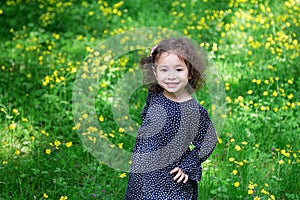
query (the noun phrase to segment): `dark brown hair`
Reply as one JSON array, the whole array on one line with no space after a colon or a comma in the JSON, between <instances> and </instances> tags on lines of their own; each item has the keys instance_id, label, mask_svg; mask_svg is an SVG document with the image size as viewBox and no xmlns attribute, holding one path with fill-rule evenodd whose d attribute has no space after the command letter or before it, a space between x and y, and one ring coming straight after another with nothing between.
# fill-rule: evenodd
<instances>
[{"instance_id":1,"label":"dark brown hair","mask_svg":"<svg viewBox=\"0 0 300 200\"><path fill-rule=\"evenodd\" d=\"M176 54L178 57L184 61L188 69L188 76L191 77L188 82L187 89L188 92L191 93L196 90L201 88L203 85L205 75L204 74L207 64L207 57L204 53L199 51L199 49L195 48L191 42L188 38L171 38L162 41L156 46L151 50L151 54L147 57L141 59L140 64L144 72L144 84L149 84L149 90L156 93L164 91L163 89L157 82L153 70L157 61L160 57L163 52L168 52Z\"/></svg>"}]
</instances>

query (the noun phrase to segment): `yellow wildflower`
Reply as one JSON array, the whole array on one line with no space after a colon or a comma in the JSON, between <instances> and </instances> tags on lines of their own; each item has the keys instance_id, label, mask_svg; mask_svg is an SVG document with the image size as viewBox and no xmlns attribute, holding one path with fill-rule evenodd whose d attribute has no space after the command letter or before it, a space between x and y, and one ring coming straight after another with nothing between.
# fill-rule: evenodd
<instances>
[{"instance_id":1,"label":"yellow wildflower","mask_svg":"<svg viewBox=\"0 0 300 200\"><path fill-rule=\"evenodd\" d=\"M9 125L9 130L14 130L16 128L16 124L17 123L13 122Z\"/></svg>"},{"instance_id":2,"label":"yellow wildflower","mask_svg":"<svg viewBox=\"0 0 300 200\"><path fill-rule=\"evenodd\" d=\"M280 165L284 163L284 161L283 160L279 160L278 162Z\"/></svg>"},{"instance_id":3,"label":"yellow wildflower","mask_svg":"<svg viewBox=\"0 0 300 200\"><path fill-rule=\"evenodd\" d=\"M61 195L60 200L67 200L69 198L66 196L62 196Z\"/></svg>"},{"instance_id":4,"label":"yellow wildflower","mask_svg":"<svg viewBox=\"0 0 300 200\"><path fill-rule=\"evenodd\" d=\"M239 187L240 185L240 183L239 182L235 182L234 185L235 187Z\"/></svg>"},{"instance_id":5,"label":"yellow wildflower","mask_svg":"<svg viewBox=\"0 0 300 200\"><path fill-rule=\"evenodd\" d=\"M66 141L65 146L68 148L72 146L72 141L68 142L67 143Z\"/></svg>"},{"instance_id":6,"label":"yellow wildflower","mask_svg":"<svg viewBox=\"0 0 300 200\"><path fill-rule=\"evenodd\" d=\"M121 150L123 147L123 143L118 143L118 146Z\"/></svg>"},{"instance_id":7,"label":"yellow wildflower","mask_svg":"<svg viewBox=\"0 0 300 200\"><path fill-rule=\"evenodd\" d=\"M47 149L45 150L46 154L51 154L51 150L49 149Z\"/></svg>"},{"instance_id":8,"label":"yellow wildflower","mask_svg":"<svg viewBox=\"0 0 300 200\"><path fill-rule=\"evenodd\" d=\"M18 155L20 155L21 151L20 153L20 150L15 150L15 154Z\"/></svg>"},{"instance_id":9,"label":"yellow wildflower","mask_svg":"<svg viewBox=\"0 0 300 200\"><path fill-rule=\"evenodd\" d=\"M241 149L242 148L238 145L236 145L235 148L236 151L240 151Z\"/></svg>"},{"instance_id":10,"label":"yellow wildflower","mask_svg":"<svg viewBox=\"0 0 300 200\"><path fill-rule=\"evenodd\" d=\"M48 198L48 195L45 193L43 193L43 198Z\"/></svg>"},{"instance_id":11,"label":"yellow wildflower","mask_svg":"<svg viewBox=\"0 0 300 200\"><path fill-rule=\"evenodd\" d=\"M19 111L17 109L13 109L13 113L17 115L19 114Z\"/></svg>"},{"instance_id":12,"label":"yellow wildflower","mask_svg":"<svg viewBox=\"0 0 300 200\"><path fill-rule=\"evenodd\" d=\"M125 178L126 177L126 173L121 173L119 176L119 178Z\"/></svg>"},{"instance_id":13,"label":"yellow wildflower","mask_svg":"<svg viewBox=\"0 0 300 200\"><path fill-rule=\"evenodd\" d=\"M102 122L104 121L104 117L102 115L99 117L99 121Z\"/></svg>"}]
</instances>

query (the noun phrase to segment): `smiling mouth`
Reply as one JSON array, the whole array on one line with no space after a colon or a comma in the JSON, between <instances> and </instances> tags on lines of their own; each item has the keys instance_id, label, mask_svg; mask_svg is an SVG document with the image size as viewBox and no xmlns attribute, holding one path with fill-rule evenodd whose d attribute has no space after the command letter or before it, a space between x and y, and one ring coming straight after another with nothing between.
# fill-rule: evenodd
<instances>
[{"instance_id":1,"label":"smiling mouth","mask_svg":"<svg viewBox=\"0 0 300 200\"><path fill-rule=\"evenodd\" d=\"M165 84L169 87L167 88L176 88L177 87L179 83L167 83Z\"/></svg>"}]
</instances>

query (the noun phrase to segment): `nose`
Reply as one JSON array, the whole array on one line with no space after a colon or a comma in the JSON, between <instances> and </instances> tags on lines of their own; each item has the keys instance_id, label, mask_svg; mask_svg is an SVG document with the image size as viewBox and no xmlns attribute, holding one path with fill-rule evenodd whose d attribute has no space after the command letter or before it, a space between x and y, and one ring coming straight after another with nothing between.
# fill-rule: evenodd
<instances>
[{"instance_id":1,"label":"nose","mask_svg":"<svg viewBox=\"0 0 300 200\"><path fill-rule=\"evenodd\" d=\"M173 80L176 78L176 75L174 70L170 70L167 77L168 79Z\"/></svg>"}]
</instances>

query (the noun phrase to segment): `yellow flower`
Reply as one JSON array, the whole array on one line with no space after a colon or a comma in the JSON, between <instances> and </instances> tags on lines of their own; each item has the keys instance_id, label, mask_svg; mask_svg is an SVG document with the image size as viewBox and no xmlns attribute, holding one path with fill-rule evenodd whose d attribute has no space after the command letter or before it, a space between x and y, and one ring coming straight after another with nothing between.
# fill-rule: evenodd
<instances>
[{"instance_id":1,"label":"yellow flower","mask_svg":"<svg viewBox=\"0 0 300 200\"><path fill-rule=\"evenodd\" d=\"M250 95L254 93L253 92L252 90L248 90L248 92L246 92Z\"/></svg>"},{"instance_id":2,"label":"yellow flower","mask_svg":"<svg viewBox=\"0 0 300 200\"><path fill-rule=\"evenodd\" d=\"M2 163L4 165L6 165L8 162L5 160L3 160Z\"/></svg>"},{"instance_id":3,"label":"yellow flower","mask_svg":"<svg viewBox=\"0 0 300 200\"><path fill-rule=\"evenodd\" d=\"M234 185L235 187L239 187L240 185L240 183L239 182L235 182Z\"/></svg>"},{"instance_id":4,"label":"yellow flower","mask_svg":"<svg viewBox=\"0 0 300 200\"><path fill-rule=\"evenodd\" d=\"M260 200L260 197L256 196L255 195L254 200Z\"/></svg>"},{"instance_id":5,"label":"yellow flower","mask_svg":"<svg viewBox=\"0 0 300 200\"><path fill-rule=\"evenodd\" d=\"M247 145L248 143L245 141L242 142L243 145Z\"/></svg>"},{"instance_id":6,"label":"yellow flower","mask_svg":"<svg viewBox=\"0 0 300 200\"><path fill-rule=\"evenodd\" d=\"M17 123L13 122L9 125L9 130L14 130L16 128L16 124Z\"/></svg>"},{"instance_id":7,"label":"yellow flower","mask_svg":"<svg viewBox=\"0 0 300 200\"><path fill-rule=\"evenodd\" d=\"M118 143L118 146L121 150L123 147L123 143Z\"/></svg>"},{"instance_id":8,"label":"yellow flower","mask_svg":"<svg viewBox=\"0 0 300 200\"><path fill-rule=\"evenodd\" d=\"M60 200L67 200L69 198L66 196L62 196L61 195Z\"/></svg>"},{"instance_id":9,"label":"yellow flower","mask_svg":"<svg viewBox=\"0 0 300 200\"><path fill-rule=\"evenodd\" d=\"M109 136L113 138L115 137L113 133L109 133Z\"/></svg>"},{"instance_id":10,"label":"yellow flower","mask_svg":"<svg viewBox=\"0 0 300 200\"><path fill-rule=\"evenodd\" d=\"M261 111L265 111L266 109L266 107L265 106L261 106L260 109Z\"/></svg>"},{"instance_id":11,"label":"yellow flower","mask_svg":"<svg viewBox=\"0 0 300 200\"><path fill-rule=\"evenodd\" d=\"M47 149L45 150L46 154L51 154L51 150L49 149Z\"/></svg>"},{"instance_id":12,"label":"yellow flower","mask_svg":"<svg viewBox=\"0 0 300 200\"><path fill-rule=\"evenodd\" d=\"M230 83L226 82L228 83L225 83L225 87L230 87Z\"/></svg>"},{"instance_id":13,"label":"yellow flower","mask_svg":"<svg viewBox=\"0 0 300 200\"><path fill-rule=\"evenodd\" d=\"M237 173L237 170L233 170L232 173L234 175L238 174Z\"/></svg>"},{"instance_id":14,"label":"yellow flower","mask_svg":"<svg viewBox=\"0 0 300 200\"><path fill-rule=\"evenodd\" d=\"M43 193L43 198L48 198L48 195L45 193Z\"/></svg>"},{"instance_id":15,"label":"yellow flower","mask_svg":"<svg viewBox=\"0 0 300 200\"><path fill-rule=\"evenodd\" d=\"M289 79L288 82L288 84L293 84L293 79Z\"/></svg>"},{"instance_id":16,"label":"yellow flower","mask_svg":"<svg viewBox=\"0 0 300 200\"><path fill-rule=\"evenodd\" d=\"M255 192L251 189L250 189L247 191L249 195L251 195Z\"/></svg>"},{"instance_id":17,"label":"yellow flower","mask_svg":"<svg viewBox=\"0 0 300 200\"><path fill-rule=\"evenodd\" d=\"M72 141L68 142L67 143L66 141L65 146L68 148L72 146Z\"/></svg>"},{"instance_id":18,"label":"yellow flower","mask_svg":"<svg viewBox=\"0 0 300 200\"><path fill-rule=\"evenodd\" d=\"M117 8L121 7L124 3L124 1L121 1L113 5L113 8Z\"/></svg>"},{"instance_id":19,"label":"yellow flower","mask_svg":"<svg viewBox=\"0 0 300 200\"><path fill-rule=\"evenodd\" d=\"M269 195L269 192L264 189L261 189L261 193L264 194Z\"/></svg>"},{"instance_id":20,"label":"yellow flower","mask_svg":"<svg viewBox=\"0 0 300 200\"><path fill-rule=\"evenodd\" d=\"M59 140L55 140L54 145L57 147L61 145L61 142Z\"/></svg>"},{"instance_id":21,"label":"yellow flower","mask_svg":"<svg viewBox=\"0 0 300 200\"><path fill-rule=\"evenodd\" d=\"M233 139L232 137L230 140L231 143L235 141L234 137Z\"/></svg>"},{"instance_id":22,"label":"yellow flower","mask_svg":"<svg viewBox=\"0 0 300 200\"><path fill-rule=\"evenodd\" d=\"M242 96L239 96L238 99L241 103L244 99Z\"/></svg>"},{"instance_id":23,"label":"yellow flower","mask_svg":"<svg viewBox=\"0 0 300 200\"><path fill-rule=\"evenodd\" d=\"M229 161L232 162L235 160L235 159L231 157L230 159L229 157Z\"/></svg>"},{"instance_id":24,"label":"yellow flower","mask_svg":"<svg viewBox=\"0 0 300 200\"><path fill-rule=\"evenodd\" d=\"M222 139L220 138L218 138L218 143L221 144L222 144Z\"/></svg>"},{"instance_id":25,"label":"yellow flower","mask_svg":"<svg viewBox=\"0 0 300 200\"><path fill-rule=\"evenodd\" d=\"M19 150L15 150L15 154L18 155L20 155L21 152Z\"/></svg>"},{"instance_id":26,"label":"yellow flower","mask_svg":"<svg viewBox=\"0 0 300 200\"><path fill-rule=\"evenodd\" d=\"M274 195L270 195L271 200L275 200L275 196Z\"/></svg>"},{"instance_id":27,"label":"yellow flower","mask_svg":"<svg viewBox=\"0 0 300 200\"><path fill-rule=\"evenodd\" d=\"M121 133L123 133L125 131L123 127L122 129L121 127L117 130Z\"/></svg>"},{"instance_id":28,"label":"yellow flower","mask_svg":"<svg viewBox=\"0 0 300 200\"><path fill-rule=\"evenodd\" d=\"M123 173L119 175L119 178L125 178L126 177L126 173Z\"/></svg>"},{"instance_id":29,"label":"yellow flower","mask_svg":"<svg viewBox=\"0 0 300 200\"><path fill-rule=\"evenodd\" d=\"M13 113L17 115L19 114L18 110L17 109L13 109Z\"/></svg>"},{"instance_id":30,"label":"yellow flower","mask_svg":"<svg viewBox=\"0 0 300 200\"><path fill-rule=\"evenodd\" d=\"M284 161L283 160L279 160L278 162L280 165L284 163Z\"/></svg>"},{"instance_id":31,"label":"yellow flower","mask_svg":"<svg viewBox=\"0 0 300 200\"><path fill-rule=\"evenodd\" d=\"M84 114L81 116L85 119L88 118L88 114L84 113L86 114Z\"/></svg>"},{"instance_id":32,"label":"yellow flower","mask_svg":"<svg viewBox=\"0 0 300 200\"><path fill-rule=\"evenodd\" d=\"M267 90L266 92L265 90L263 93L264 96L267 96L268 94Z\"/></svg>"},{"instance_id":33,"label":"yellow flower","mask_svg":"<svg viewBox=\"0 0 300 200\"><path fill-rule=\"evenodd\" d=\"M236 145L235 148L236 151L240 151L241 149L242 148L238 145Z\"/></svg>"},{"instance_id":34,"label":"yellow flower","mask_svg":"<svg viewBox=\"0 0 300 200\"><path fill-rule=\"evenodd\" d=\"M289 94L287 97L289 98L287 99L291 99L295 96L293 94Z\"/></svg>"},{"instance_id":35,"label":"yellow flower","mask_svg":"<svg viewBox=\"0 0 300 200\"><path fill-rule=\"evenodd\" d=\"M103 82L105 83L101 83L100 85L103 89L104 88L107 86L107 83Z\"/></svg>"},{"instance_id":36,"label":"yellow flower","mask_svg":"<svg viewBox=\"0 0 300 200\"><path fill-rule=\"evenodd\" d=\"M28 119L23 117L22 120L24 122L28 122Z\"/></svg>"},{"instance_id":37,"label":"yellow flower","mask_svg":"<svg viewBox=\"0 0 300 200\"><path fill-rule=\"evenodd\" d=\"M269 187L269 186L266 182L265 185L264 183L265 187Z\"/></svg>"},{"instance_id":38,"label":"yellow flower","mask_svg":"<svg viewBox=\"0 0 300 200\"><path fill-rule=\"evenodd\" d=\"M102 115L99 117L99 121L102 122L104 121L104 117Z\"/></svg>"}]
</instances>

